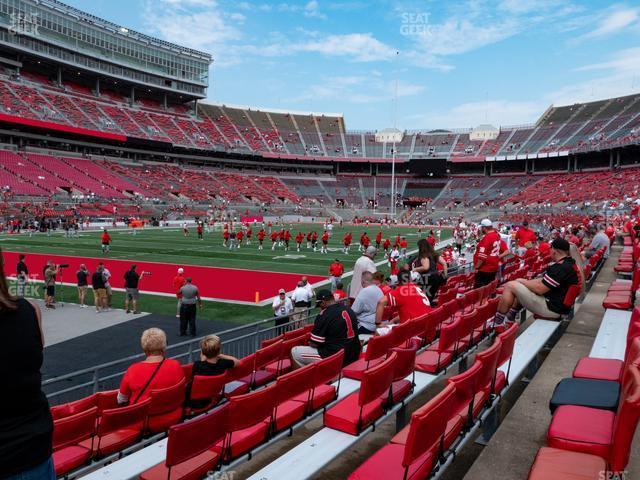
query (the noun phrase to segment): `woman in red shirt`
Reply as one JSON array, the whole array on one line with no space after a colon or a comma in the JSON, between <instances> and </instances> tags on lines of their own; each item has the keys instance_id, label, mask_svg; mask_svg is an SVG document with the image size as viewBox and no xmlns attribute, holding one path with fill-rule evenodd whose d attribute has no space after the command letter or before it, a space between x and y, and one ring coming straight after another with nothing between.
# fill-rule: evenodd
<instances>
[{"instance_id":1,"label":"woman in red shirt","mask_svg":"<svg viewBox=\"0 0 640 480\"><path fill-rule=\"evenodd\" d=\"M184 377L183 371L179 362L174 359L166 359L165 355L167 344L166 335L164 331L158 328L151 328L144 331L141 338L141 346L146 356L146 360L133 364L127 369L120 386L117 399L119 404L135 404L148 398L150 391L170 387L179 383Z\"/></svg>"}]
</instances>

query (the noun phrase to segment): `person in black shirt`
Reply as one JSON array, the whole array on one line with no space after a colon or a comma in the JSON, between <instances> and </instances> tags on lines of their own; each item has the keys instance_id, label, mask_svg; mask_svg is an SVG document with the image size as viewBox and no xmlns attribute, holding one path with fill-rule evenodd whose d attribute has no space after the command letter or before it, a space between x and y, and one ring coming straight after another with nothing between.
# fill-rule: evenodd
<instances>
[{"instance_id":1,"label":"person in black shirt","mask_svg":"<svg viewBox=\"0 0 640 480\"><path fill-rule=\"evenodd\" d=\"M88 283L89 273L86 268L85 264L81 264L80 269L76 272L78 293L79 301L81 308L86 308L85 299L86 301L86 294L88 287Z\"/></svg>"},{"instance_id":2,"label":"person in black shirt","mask_svg":"<svg viewBox=\"0 0 640 480\"><path fill-rule=\"evenodd\" d=\"M228 370L239 365L239 360L232 356L221 354L221 342L219 337L215 335L208 335L201 340L200 345L201 350L200 361L193 362L192 372L192 376L215 376L223 374ZM192 408L201 408L206 406L206 401L194 401L188 400L188 405ZM190 399L190 393L191 383L187 387L187 394L186 398Z\"/></svg>"},{"instance_id":3,"label":"person in black shirt","mask_svg":"<svg viewBox=\"0 0 640 480\"><path fill-rule=\"evenodd\" d=\"M96 310L99 313L104 310L107 310L107 304L106 289L104 273L104 267L100 264L91 277L92 281L92 286L93 290Z\"/></svg>"},{"instance_id":4,"label":"person in black shirt","mask_svg":"<svg viewBox=\"0 0 640 480\"><path fill-rule=\"evenodd\" d=\"M3 380L3 391L6 393L0 396L0 478L12 478L50 480L56 479L52 457L52 441L53 423L46 397L41 389L41 375L40 370L42 365L44 341L39 308L25 299L12 297L9 292L4 270L4 259L0 250L0 338L6 339L0 352L0 376Z\"/></svg>"},{"instance_id":5,"label":"person in black shirt","mask_svg":"<svg viewBox=\"0 0 640 480\"><path fill-rule=\"evenodd\" d=\"M352 310L341 303L336 303L334 296L329 290L321 290L317 295L317 304L322 310L316 318L310 339L309 346L297 346L292 349L291 354L294 364L299 367L315 362L332 355L341 350L345 350L344 365L347 365L357 360L360 354L361 347L358 335L357 316Z\"/></svg>"},{"instance_id":6,"label":"person in black shirt","mask_svg":"<svg viewBox=\"0 0 640 480\"><path fill-rule=\"evenodd\" d=\"M28 270L25 261L25 255L21 254L19 257L19 261L16 266L17 284L17 297L23 298L25 294L25 287L28 280Z\"/></svg>"},{"instance_id":7,"label":"person in black shirt","mask_svg":"<svg viewBox=\"0 0 640 480\"><path fill-rule=\"evenodd\" d=\"M135 264L124 274L125 288L126 292L125 301L125 307L126 313L130 313L129 302L133 303L132 304L134 314L139 314L138 306L139 294L138 286L140 277L136 270L136 266Z\"/></svg>"},{"instance_id":8,"label":"person in black shirt","mask_svg":"<svg viewBox=\"0 0 640 480\"><path fill-rule=\"evenodd\" d=\"M541 317L554 319L570 312L577 297L581 290L581 276L578 265L570 253L571 248L569 242L561 238L556 238L551 244L551 257L554 262L547 269L542 277L529 280L523 278L508 282L505 286L497 311L494 324L495 328L499 331L507 327L507 322L513 322L518 311L521 306L532 313Z\"/></svg>"}]
</instances>

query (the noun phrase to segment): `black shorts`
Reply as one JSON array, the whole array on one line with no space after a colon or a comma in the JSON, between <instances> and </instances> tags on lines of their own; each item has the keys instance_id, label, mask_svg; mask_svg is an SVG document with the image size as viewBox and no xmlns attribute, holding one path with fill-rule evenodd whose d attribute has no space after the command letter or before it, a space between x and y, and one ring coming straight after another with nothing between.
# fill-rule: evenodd
<instances>
[{"instance_id":1,"label":"black shorts","mask_svg":"<svg viewBox=\"0 0 640 480\"><path fill-rule=\"evenodd\" d=\"M53 285L49 286L46 286L46 294L51 297L55 296L55 286Z\"/></svg>"},{"instance_id":2,"label":"black shorts","mask_svg":"<svg viewBox=\"0 0 640 480\"><path fill-rule=\"evenodd\" d=\"M475 277L475 281L474 288L478 288L487 285L493 281L496 277L497 272L476 272Z\"/></svg>"}]
</instances>

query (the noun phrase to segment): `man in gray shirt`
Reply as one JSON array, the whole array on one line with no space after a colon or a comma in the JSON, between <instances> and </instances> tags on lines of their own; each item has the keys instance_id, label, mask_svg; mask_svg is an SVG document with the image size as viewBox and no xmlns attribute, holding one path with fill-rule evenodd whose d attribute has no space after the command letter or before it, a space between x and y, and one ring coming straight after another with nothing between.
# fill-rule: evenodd
<instances>
[{"instance_id":1,"label":"man in gray shirt","mask_svg":"<svg viewBox=\"0 0 640 480\"><path fill-rule=\"evenodd\" d=\"M197 286L193 285L191 277L185 277L185 285L180 288L180 292L182 295L182 300L180 310L180 336L185 336L187 333L187 326L189 330L189 335L193 337L196 336L196 304L202 309L202 303Z\"/></svg>"},{"instance_id":2,"label":"man in gray shirt","mask_svg":"<svg viewBox=\"0 0 640 480\"><path fill-rule=\"evenodd\" d=\"M601 247L606 247L606 250L604 256L606 259L608 257L610 249L610 238L606 235L604 226L600 225L598 228L598 232L593 237L588 249L585 254L585 258L589 258L597 252Z\"/></svg>"},{"instance_id":3,"label":"man in gray shirt","mask_svg":"<svg viewBox=\"0 0 640 480\"><path fill-rule=\"evenodd\" d=\"M352 306L352 310L356 313L358 324L358 334L365 334L370 335L375 333L376 327L375 319L376 315L376 310L379 299L383 296L382 290L373 281L373 274L367 271L362 273L361 282L362 288L359 292Z\"/></svg>"}]
</instances>

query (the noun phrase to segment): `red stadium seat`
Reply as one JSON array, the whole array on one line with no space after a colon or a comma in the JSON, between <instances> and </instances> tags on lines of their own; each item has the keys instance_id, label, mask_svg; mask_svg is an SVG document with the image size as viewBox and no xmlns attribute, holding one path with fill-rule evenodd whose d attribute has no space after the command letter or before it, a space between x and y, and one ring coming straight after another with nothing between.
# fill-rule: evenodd
<instances>
[{"instance_id":1,"label":"red stadium seat","mask_svg":"<svg viewBox=\"0 0 640 480\"><path fill-rule=\"evenodd\" d=\"M196 375L193 379L189 392L189 397L185 405L184 416L193 416L207 411L215 406L223 396L224 388L227 381L227 376L224 372L223 374L214 376L206 376ZM195 407L191 406L193 404L199 405L202 404L202 406Z\"/></svg>"},{"instance_id":2,"label":"red stadium seat","mask_svg":"<svg viewBox=\"0 0 640 480\"><path fill-rule=\"evenodd\" d=\"M397 347L393 348L389 351L389 356L394 352L397 356L394 371L393 380L389 394L385 398L383 395L382 400L390 405L394 404L402 400L413 391L415 374L414 372L416 353L420 342L416 339L412 339L406 348ZM412 375L411 381L405 378Z\"/></svg>"},{"instance_id":3,"label":"red stadium seat","mask_svg":"<svg viewBox=\"0 0 640 480\"><path fill-rule=\"evenodd\" d=\"M260 349L255 352L254 367L250 381L250 388L255 388L266 384L274 380L277 376L276 372L266 370L266 367L274 362L278 362L281 357L283 345L283 341L279 341Z\"/></svg>"},{"instance_id":4,"label":"red stadium seat","mask_svg":"<svg viewBox=\"0 0 640 480\"><path fill-rule=\"evenodd\" d=\"M511 361L512 357L518 330L518 324L514 322L514 324L498 336L501 342L500 354L497 361L498 368L507 363L507 371L506 373L500 370L497 371L494 382L490 393L499 395L508 384L508 376L510 371Z\"/></svg>"},{"instance_id":5,"label":"red stadium seat","mask_svg":"<svg viewBox=\"0 0 640 480\"><path fill-rule=\"evenodd\" d=\"M230 398L233 396L249 393L251 378L253 373L255 360L255 354L252 354L240 359L239 365L227 371L228 381L229 382L225 388L225 397Z\"/></svg>"},{"instance_id":6,"label":"red stadium seat","mask_svg":"<svg viewBox=\"0 0 640 480\"><path fill-rule=\"evenodd\" d=\"M348 378L361 379L364 371L383 362L389 349L393 346L394 340L393 330L386 335L377 336L372 336L367 344L366 349L361 358L350 364L343 369L343 375Z\"/></svg>"},{"instance_id":7,"label":"red stadium seat","mask_svg":"<svg viewBox=\"0 0 640 480\"><path fill-rule=\"evenodd\" d=\"M177 423L182 419L183 409L182 405L185 399L185 381L184 379L174 386L150 391L151 404L148 411L149 416L147 426L147 430L151 433L165 432L171 426Z\"/></svg>"},{"instance_id":8,"label":"red stadium seat","mask_svg":"<svg viewBox=\"0 0 640 480\"><path fill-rule=\"evenodd\" d=\"M465 371L448 379L446 383L455 385L455 394L452 400L452 405L453 411L459 415L462 421L459 428L468 427L473 423L474 402L476 393L478 392L478 381L482 373L482 364L476 360L472 366Z\"/></svg>"},{"instance_id":9,"label":"red stadium seat","mask_svg":"<svg viewBox=\"0 0 640 480\"><path fill-rule=\"evenodd\" d=\"M324 417L324 426L357 436L361 431L383 415L383 403L380 398L389 392L393 379L395 364L397 357L397 353L393 353L381 363L367 370L363 374L359 391L349 395L325 412Z\"/></svg>"},{"instance_id":10,"label":"red stadium seat","mask_svg":"<svg viewBox=\"0 0 640 480\"><path fill-rule=\"evenodd\" d=\"M147 470L140 475L140 480L196 480L206 476L207 472L214 470L219 463L220 455L212 448L223 439L227 433L229 406L226 405L207 414L181 424L172 426L168 431L167 452L165 461Z\"/></svg>"},{"instance_id":11,"label":"red stadium seat","mask_svg":"<svg viewBox=\"0 0 640 480\"><path fill-rule=\"evenodd\" d=\"M279 360L268 364L265 368L266 371L280 375L288 372L292 369L291 359L290 357L292 348L296 346L302 346L307 345L310 337L309 333L303 332L297 336L286 339L286 333L282 346L281 356ZM299 332L304 329L298 329Z\"/></svg>"},{"instance_id":12,"label":"red stadium seat","mask_svg":"<svg viewBox=\"0 0 640 480\"><path fill-rule=\"evenodd\" d=\"M481 362L482 370L477 379L476 393L474 398L473 417L477 416L490 398L492 385L495 380L500 352L502 347L502 343L500 339L496 338L493 344L488 348L476 355L476 362Z\"/></svg>"},{"instance_id":13,"label":"red stadium seat","mask_svg":"<svg viewBox=\"0 0 640 480\"><path fill-rule=\"evenodd\" d=\"M90 439L95 435L97 415L97 407L93 407L89 409L76 414L59 419L54 422L52 445L53 445L53 460L57 477L61 476L79 467L84 464L91 458L92 452L91 446L87 447L81 445L85 440Z\"/></svg>"},{"instance_id":14,"label":"red stadium seat","mask_svg":"<svg viewBox=\"0 0 640 480\"><path fill-rule=\"evenodd\" d=\"M344 357L344 350L341 350L335 354L312 364L313 368L312 373L312 384L313 388L307 406L307 412L311 412L324 407L337 398L340 381L342 373L342 368ZM303 394L293 398L296 400L305 400L306 396ZM329 383L337 380L337 385L335 386Z\"/></svg>"},{"instance_id":15,"label":"red stadium seat","mask_svg":"<svg viewBox=\"0 0 640 480\"><path fill-rule=\"evenodd\" d=\"M281 376L276 381L275 407L273 416L274 422L274 431L280 431L287 428L304 417L306 413L309 400L313 386L313 370L315 366L312 364L304 367Z\"/></svg>"},{"instance_id":16,"label":"red stadium seat","mask_svg":"<svg viewBox=\"0 0 640 480\"><path fill-rule=\"evenodd\" d=\"M449 365L452 361L456 352L456 346L458 341L462 323L460 318L448 324L443 323L440 329L440 336L436 343L416 357L416 369L428 373L435 373Z\"/></svg>"},{"instance_id":17,"label":"red stadium seat","mask_svg":"<svg viewBox=\"0 0 640 480\"><path fill-rule=\"evenodd\" d=\"M621 395L621 400L616 413L605 410L577 406L565 405L561 406L556 410L549 428L547 438L548 446L578 452L586 453L602 457L610 464L613 471L622 471L627 465L630 453L630 447L640 416L640 372L637 367L629 366L629 372L630 378Z\"/></svg>"},{"instance_id":18,"label":"red stadium seat","mask_svg":"<svg viewBox=\"0 0 640 480\"><path fill-rule=\"evenodd\" d=\"M597 480L603 478L607 469L607 465L605 460L599 456L547 447L544 447L539 450L529 474L528 480L586 480L590 479Z\"/></svg>"},{"instance_id":19,"label":"red stadium seat","mask_svg":"<svg viewBox=\"0 0 640 480\"><path fill-rule=\"evenodd\" d=\"M80 413L90 409L97 405L98 394L93 394L89 396L75 401L52 407L50 409L53 420L56 420Z\"/></svg>"}]
</instances>

